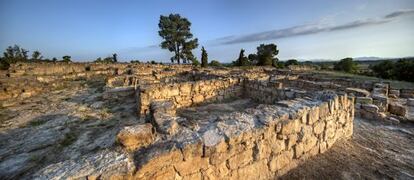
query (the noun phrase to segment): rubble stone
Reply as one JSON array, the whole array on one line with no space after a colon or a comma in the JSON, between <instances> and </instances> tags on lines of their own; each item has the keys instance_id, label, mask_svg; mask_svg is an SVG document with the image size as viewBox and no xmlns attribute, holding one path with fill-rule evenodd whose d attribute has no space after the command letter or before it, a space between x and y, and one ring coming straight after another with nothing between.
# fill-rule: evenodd
<instances>
[{"instance_id":1,"label":"rubble stone","mask_svg":"<svg viewBox=\"0 0 414 180\"><path fill-rule=\"evenodd\" d=\"M119 132L117 136L117 141L121 143L127 150L136 150L140 148L148 145L153 142L154 138L153 129L151 124L147 123L146 124L130 126L126 127Z\"/></svg>"}]
</instances>

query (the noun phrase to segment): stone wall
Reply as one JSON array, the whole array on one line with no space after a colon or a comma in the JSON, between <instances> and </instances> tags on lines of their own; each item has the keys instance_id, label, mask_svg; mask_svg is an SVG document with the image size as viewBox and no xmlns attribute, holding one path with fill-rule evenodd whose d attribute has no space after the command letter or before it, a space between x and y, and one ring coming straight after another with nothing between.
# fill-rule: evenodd
<instances>
[{"instance_id":1,"label":"stone wall","mask_svg":"<svg viewBox=\"0 0 414 180\"><path fill-rule=\"evenodd\" d=\"M283 88L283 84L280 82L273 82L266 80L246 80L244 84L244 96L252 99L260 103L271 104L273 104L278 101L291 99L296 98L303 97L307 94L306 93L305 91L301 91L288 88Z\"/></svg>"},{"instance_id":2,"label":"stone wall","mask_svg":"<svg viewBox=\"0 0 414 180\"><path fill-rule=\"evenodd\" d=\"M203 80L187 82L167 84L162 84L142 85L138 87L136 93L137 97L138 111L142 115L148 115L149 113L150 103L153 101L164 101L168 100L174 103L175 108L186 107L206 102L218 101L234 96L241 96L243 88L242 85L242 79L238 78L226 78L222 79Z\"/></svg>"},{"instance_id":3,"label":"stone wall","mask_svg":"<svg viewBox=\"0 0 414 180\"><path fill-rule=\"evenodd\" d=\"M124 176L139 179L257 179L271 179L282 175L291 169L296 167L307 159L327 150L337 141L341 139L346 139L352 136L354 111L353 99L348 99L347 95L339 96L329 93L321 95L315 95L313 99L305 98L297 98L293 100L279 102L275 105L261 105L252 109L248 109L241 113L234 113L221 120L213 122L195 131L184 129L178 131L176 135L166 140L157 142L139 150L134 155L136 171Z\"/></svg>"}]
</instances>

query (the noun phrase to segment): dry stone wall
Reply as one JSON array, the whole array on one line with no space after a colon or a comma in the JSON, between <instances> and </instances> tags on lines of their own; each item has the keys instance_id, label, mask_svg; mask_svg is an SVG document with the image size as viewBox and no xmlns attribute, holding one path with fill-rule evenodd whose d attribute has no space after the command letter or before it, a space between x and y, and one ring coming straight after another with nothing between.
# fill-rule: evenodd
<instances>
[{"instance_id":1,"label":"dry stone wall","mask_svg":"<svg viewBox=\"0 0 414 180\"><path fill-rule=\"evenodd\" d=\"M186 107L206 102L218 101L235 96L237 97L242 95L242 91L243 89L242 84L243 80L239 78L225 78L223 79L218 79L195 81L179 83L167 84L163 84L143 85L138 87L136 93L137 97L138 111L142 115L148 115L149 113L150 105L152 101L165 101L169 100L174 103L175 108Z\"/></svg>"},{"instance_id":2,"label":"dry stone wall","mask_svg":"<svg viewBox=\"0 0 414 180\"><path fill-rule=\"evenodd\" d=\"M195 131L184 128L178 129L175 135L169 139L157 142L138 150L135 155L136 172L123 176L138 179L175 179L179 178L190 179L271 179L284 174L291 169L296 167L308 158L324 152L340 139L346 139L352 136L353 130L354 105L353 100L345 95L340 96L330 93L315 95L313 99L307 98L297 98L292 100L280 101L275 105L260 105L256 108L248 109L241 113L233 113L219 120L206 125Z\"/></svg>"},{"instance_id":3,"label":"dry stone wall","mask_svg":"<svg viewBox=\"0 0 414 180\"><path fill-rule=\"evenodd\" d=\"M244 96L252 99L260 103L271 104L273 104L278 101L291 99L295 98L304 97L306 96L306 92L282 87L284 85L280 82L274 82L266 80L246 80L244 84Z\"/></svg>"}]
</instances>

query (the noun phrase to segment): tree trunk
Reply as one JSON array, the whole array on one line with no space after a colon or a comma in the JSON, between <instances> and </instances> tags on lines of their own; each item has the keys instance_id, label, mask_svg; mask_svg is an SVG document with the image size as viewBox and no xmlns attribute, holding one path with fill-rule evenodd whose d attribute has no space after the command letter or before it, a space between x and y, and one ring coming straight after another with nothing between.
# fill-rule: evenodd
<instances>
[{"instance_id":1,"label":"tree trunk","mask_svg":"<svg viewBox=\"0 0 414 180\"><path fill-rule=\"evenodd\" d=\"M177 49L176 58L179 65L180 63L180 48L178 42L177 45Z\"/></svg>"}]
</instances>

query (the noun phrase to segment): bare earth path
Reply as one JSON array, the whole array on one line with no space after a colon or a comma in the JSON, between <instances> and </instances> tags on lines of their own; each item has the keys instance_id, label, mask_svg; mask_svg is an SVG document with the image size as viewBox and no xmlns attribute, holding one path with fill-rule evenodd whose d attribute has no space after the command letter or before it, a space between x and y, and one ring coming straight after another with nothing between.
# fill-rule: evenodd
<instances>
[{"instance_id":1,"label":"bare earth path","mask_svg":"<svg viewBox=\"0 0 414 180\"><path fill-rule=\"evenodd\" d=\"M324 153L312 158L297 168L285 175L280 179L414 179L414 124L386 125L382 123L378 122L355 118L354 123L354 134L352 140L336 143L333 148Z\"/></svg>"}]
</instances>

